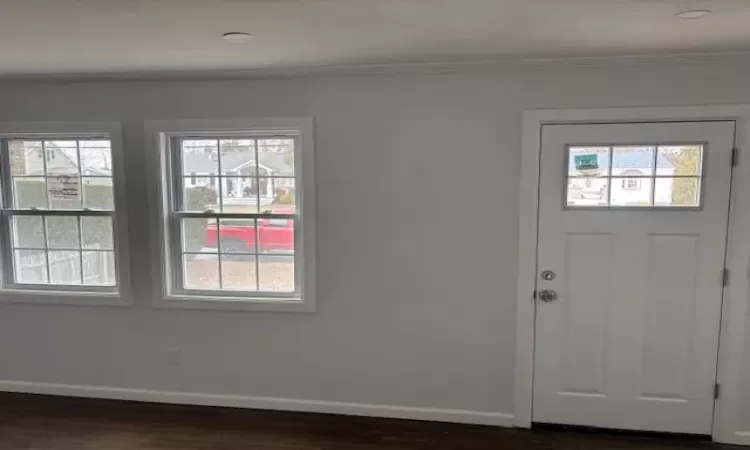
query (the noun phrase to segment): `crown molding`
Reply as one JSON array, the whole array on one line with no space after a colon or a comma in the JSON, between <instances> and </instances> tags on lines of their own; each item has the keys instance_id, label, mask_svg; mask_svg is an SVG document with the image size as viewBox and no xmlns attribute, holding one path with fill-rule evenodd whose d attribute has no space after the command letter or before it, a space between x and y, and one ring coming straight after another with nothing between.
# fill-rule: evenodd
<instances>
[{"instance_id":1,"label":"crown molding","mask_svg":"<svg viewBox=\"0 0 750 450\"><path fill-rule=\"evenodd\" d=\"M434 75L441 75L493 70L504 70L549 69L557 67L578 68L586 68L664 64L710 65L719 64L750 64L750 50L737 52L683 53L634 55L594 56L547 58L511 58L505 59L377 64L306 67L246 69L144 71L122 72L42 74L14 74L0 75L0 84L35 83L51 84L65 83L174 81L247 80L267 80L297 78L338 77L427 74Z\"/></svg>"}]
</instances>

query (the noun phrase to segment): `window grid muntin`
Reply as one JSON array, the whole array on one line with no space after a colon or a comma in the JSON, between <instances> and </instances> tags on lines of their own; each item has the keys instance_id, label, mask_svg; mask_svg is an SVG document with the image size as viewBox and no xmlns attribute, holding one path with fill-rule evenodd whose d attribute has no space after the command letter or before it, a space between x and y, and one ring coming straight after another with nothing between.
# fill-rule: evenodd
<instances>
[{"instance_id":1,"label":"window grid muntin","mask_svg":"<svg viewBox=\"0 0 750 450\"><path fill-rule=\"evenodd\" d=\"M668 143L597 144L569 144L565 145L564 170L565 189L563 189L563 210L569 210L674 210L702 210L705 191L705 169L708 146L706 142L670 142ZM684 175L657 175L657 168L660 149L669 147L698 148L698 169L696 174ZM653 148L653 156L651 164L652 175L612 175L614 152L614 148L639 148L637 147ZM663 204L655 205L656 183L657 179L696 179L698 192L696 196L697 204L693 205ZM639 178L652 180L650 192L650 205L612 205L612 191L613 181L625 178ZM572 153L571 149L587 149L588 147L595 153L601 153L602 149L607 148L607 160L606 175L594 176L570 175L570 168ZM575 205L569 203L570 180L606 180L607 184L606 195L606 205Z\"/></svg>"},{"instance_id":2,"label":"window grid muntin","mask_svg":"<svg viewBox=\"0 0 750 450\"><path fill-rule=\"evenodd\" d=\"M300 257L302 252L301 209L302 187L300 183L301 174L298 165L300 143L298 134L268 134L260 133L230 134L210 133L200 136L182 134L170 136L168 140L168 175L169 185L167 189L171 210L169 216L171 277L170 290L172 294L201 296L234 297L241 293L248 297L277 298L281 300L299 298L302 292L302 271ZM277 213L261 212L260 197L260 187L253 197L256 201L257 213L245 212L224 212L223 179L236 177L222 175L222 149L221 140L248 140L253 142L255 165L255 175L238 175L250 179L255 179L258 185L261 179L285 179L294 181L295 213ZM258 219L284 218L293 220L293 252L278 255L284 259L291 258L294 275L292 291L260 291L260 254L258 246L259 234ZM246 253L255 256L256 291L231 289L222 288L223 272L222 256L228 255L222 251L220 225L222 219L255 219L255 253ZM216 141L218 174L212 172L207 176L197 176L197 178L210 178L214 183L218 182L219 194L216 205L218 210L188 211L185 204L185 179L192 175L184 173L182 158L183 147L181 143L186 140ZM293 176L279 176L259 175L259 141L276 140L290 140L293 153ZM217 252L187 252L183 250L182 218L199 218L215 219L217 226ZM184 254L216 254L220 289L198 289L186 287Z\"/></svg>"},{"instance_id":3,"label":"window grid muntin","mask_svg":"<svg viewBox=\"0 0 750 450\"><path fill-rule=\"evenodd\" d=\"M118 261L115 246L115 209L114 172L107 176L102 175L90 178L106 178L111 180L112 209L90 209L84 207L85 190L82 181L83 170L80 163L80 143L84 141L107 141L108 145L104 147L109 151L110 165L112 160L112 146L111 137L107 135L47 134L32 136L16 136L0 138L0 182L2 186L0 224L2 229L3 269L3 287L12 289L84 292L104 292L111 293L118 292L120 284ZM80 209L51 209L48 180L51 176L48 171L47 156L47 143L57 141L76 141L76 161L80 195ZM113 284L84 284L83 269L83 252L93 252L97 250L83 248L81 220L85 216L110 217L112 249L102 249L101 253L112 253L112 276ZM42 176L17 176L13 174L13 167L11 163L10 146L11 141L29 142L40 142L41 146ZM79 248L70 250L54 248L49 249L47 226L48 217L76 217L78 225ZM49 254L56 251L75 251L79 253L80 283L52 283ZM47 283L33 283L18 281L15 257L16 251L43 250ZM17 216L32 216L41 218L44 248L16 246L13 235L13 219ZM17 205L17 194L14 181L17 178L40 178L44 179L45 208L33 207L20 209Z\"/></svg>"}]
</instances>

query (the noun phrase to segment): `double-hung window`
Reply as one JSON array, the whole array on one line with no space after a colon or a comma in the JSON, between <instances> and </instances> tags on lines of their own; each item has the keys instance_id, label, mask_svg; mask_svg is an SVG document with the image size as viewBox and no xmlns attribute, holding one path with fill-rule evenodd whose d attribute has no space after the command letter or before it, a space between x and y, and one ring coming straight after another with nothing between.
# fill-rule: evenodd
<instances>
[{"instance_id":1,"label":"double-hung window","mask_svg":"<svg viewBox=\"0 0 750 450\"><path fill-rule=\"evenodd\" d=\"M2 287L6 294L3 298L18 301L31 300L80 303L119 303L122 272L126 269L125 252L118 251L123 244L117 235L118 209L121 205L116 194L115 178L119 178L112 167L120 165L119 154L113 159L113 138L119 138L118 126L102 126L100 131L76 132L73 125L39 126L56 131L34 132L37 128L30 125L24 128L32 131L0 134L0 185L2 189L2 213L0 217L2 264Z\"/></svg>"},{"instance_id":2,"label":"double-hung window","mask_svg":"<svg viewBox=\"0 0 750 450\"><path fill-rule=\"evenodd\" d=\"M309 120L236 121L197 121L155 122L150 125L159 144L159 169L162 219L159 238L164 244L160 250L163 283L158 302L165 306L300 311L313 310L312 247L312 127Z\"/></svg>"}]
</instances>

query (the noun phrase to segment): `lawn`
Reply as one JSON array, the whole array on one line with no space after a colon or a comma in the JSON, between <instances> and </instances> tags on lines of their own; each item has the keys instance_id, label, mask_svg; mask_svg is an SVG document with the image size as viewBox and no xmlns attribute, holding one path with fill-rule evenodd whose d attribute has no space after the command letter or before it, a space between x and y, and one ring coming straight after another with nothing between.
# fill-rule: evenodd
<instances>
[{"instance_id":1,"label":"lawn","mask_svg":"<svg viewBox=\"0 0 750 450\"><path fill-rule=\"evenodd\" d=\"M260 255L258 263L259 273L256 273L256 262L254 256L249 256L244 260L235 260L221 259L221 281L219 275L219 266L217 258L195 259L186 261L185 270L185 284L187 289L217 289L258 290L255 284L259 282L261 291L282 292L290 292L294 290L295 279L293 257L289 256L270 256Z\"/></svg>"}]
</instances>

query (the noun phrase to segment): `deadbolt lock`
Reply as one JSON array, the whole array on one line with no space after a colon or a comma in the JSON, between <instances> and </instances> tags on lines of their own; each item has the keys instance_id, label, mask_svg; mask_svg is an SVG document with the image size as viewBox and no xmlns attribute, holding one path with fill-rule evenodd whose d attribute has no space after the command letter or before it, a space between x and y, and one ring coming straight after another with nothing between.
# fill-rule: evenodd
<instances>
[{"instance_id":1,"label":"deadbolt lock","mask_svg":"<svg viewBox=\"0 0 750 450\"><path fill-rule=\"evenodd\" d=\"M554 280L556 277L556 273L550 270L546 270L541 273L541 277L543 280L550 281Z\"/></svg>"}]
</instances>

